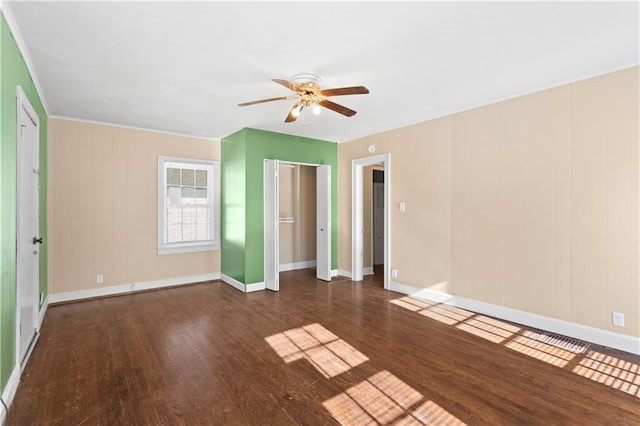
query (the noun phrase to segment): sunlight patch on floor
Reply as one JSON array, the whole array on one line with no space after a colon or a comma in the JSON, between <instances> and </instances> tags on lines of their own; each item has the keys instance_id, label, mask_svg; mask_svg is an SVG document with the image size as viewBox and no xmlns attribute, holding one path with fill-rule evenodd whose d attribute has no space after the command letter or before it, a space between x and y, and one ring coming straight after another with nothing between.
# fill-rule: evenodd
<instances>
[{"instance_id":1,"label":"sunlight patch on floor","mask_svg":"<svg viewBox=\"0 0 640 426\"><path fill-rule=\"evenodd\" d=\"M562 348L545 342L544 334L524 329L510 323L440 303L432 302L408 296L404 296L390 301L393 304L459 329L526 355L560 368L573 368L573 372L586 378L630 394L640 398L640 369L639 364L623 360L592 350L584 354L579 353L585 351L588 345L572 350L573 345L569 344ZM584 342L572 339L580 344Z\"/></svg>"},{"instance_id":2,"label":"sunlight patch on floor","mask_svg":"<svg viewBox=\"0 0 640 426\"><path fill-rule=\"evenodd\" d=\"M473 316L473 313L447 305L435 305L429 308L419 311L420 314L436 320L445 324L452 325L460 323L468 319Z\"/></svg>"},{"instance_id":3,"label":"sunlight patch on floor","mask_svg":"<svg viewBox=\"0 0 640 426\"><path fill-rule=\"evenodd\" d=\"M458 328L495 343L501 343L522 330L518 327L486 316L476 314L471 316L466 320L456 326Z\"/></svg>"},{"instance_id":4,"label":"sunlight patch on floor","mask_svg":"<svg viewBox=\"0 0 640 426\"><path fill-rule=\"evenodd\" d=\"M576 355L576 354L564 349L559 348L537 340L540 333L538 333L527 330L523 330L520 334L510 341L505 344L506 347L558 367L565 367Z\"/></svg>"},{"instance_id":5,"label":"sunlight patch on floor","mask_svg":"<svg viewBox=\"0 0 640 426\"><path fill-rule=\"evenodd\" d=\"M573 372L586 378L606 385L637 397L640 397L640 369L639 365L610 355L604 354L594 350L589 350L582 360L573 370Z\"/></svg>"},{"instance_id":6,"label":"sunlight patch on floor","mask_svg":"<svg viewBox=\"0 0 640 426\"><path fill-rule=\"evenodd\" d=\"M289 330L265 338L266 341L283 360L287 363L301 359L306 359L326 378L334 377L368 360L368 358L344 341L319 324L313 324Z\"/></svg>"},{"instance_id":7,"label":"sunlight patch on floor","mask_svg":"<svg viewBox=\"0 0 640 426\"><path fill-rule=\"evenodd\" d=\"M346 425L414 425L444 424L453 425L465 425L462 422L432 401L426 401L420 393L386 370L378 373L348 389L344 392L324 402L324 406L339 423Z\"/></svg>"}]
</instances>

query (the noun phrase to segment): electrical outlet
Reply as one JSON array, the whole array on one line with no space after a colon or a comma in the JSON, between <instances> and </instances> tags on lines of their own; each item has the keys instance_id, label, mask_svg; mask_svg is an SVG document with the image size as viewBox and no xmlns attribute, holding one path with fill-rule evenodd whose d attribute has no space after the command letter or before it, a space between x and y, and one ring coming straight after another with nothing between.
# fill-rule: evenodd
<instances>
[{"instance_id":1,"label":"electrical outlet","mask_svg":"<svg viewBox=\"0 0 640 426\"><path fill-rule=\"evenodd\" d=\"M406 210L406 206L405 202L400 202L399 207L400 212L405 212Z\"/></svg>"},{"instance_id":2,"label":"electrical outlet","mask_svg":"<svg viewBox=\"0 0 640 426\"><path fill-rule=\"evenodd\" d=\"M624 313L617 312L613 312L612 317L613 325L616 326L620 327L624 327Z\"/></svg>"},{"instance_id":3,"label":"electrical outlet","mask_svg":"<svg viewBox=\"0 0 640 426\"><path fill-rule=\"evenodd\" d=\"M97 274L96 283L100 284L104 282L104 278L103 274Z\"/></svg>"},{"instance_id":4,"label":"electrical outlet","mask_svg":"<svg viewBox=\"0 0 640 426\"><path fill-rule=\"evenodd\" d=\"M392 268L391 273L392 271L392 276L393 278L397 278L398 276L398 272L397 268Z\"/></svg>"}]
</instances>

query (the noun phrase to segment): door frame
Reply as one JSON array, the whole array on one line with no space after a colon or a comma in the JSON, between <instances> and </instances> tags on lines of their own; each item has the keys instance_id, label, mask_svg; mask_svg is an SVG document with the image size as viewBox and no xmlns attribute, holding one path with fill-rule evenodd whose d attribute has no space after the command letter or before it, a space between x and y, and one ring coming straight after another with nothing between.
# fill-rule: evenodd
<instances>
[{"instance_id":1,"label":"door frame","mask_svg":"<svg viewBox=\"0 0 640 426\"><path fill-rule=\"evenodd\" d=\"M363 180L363 167L383 163L384 167L384 269L383 277L385 289L389 289L390 275L390 264L389 262L391 253L390 244L390 235L391 231L390 222L391 165L391 153L386 153L352 160L352 258L351 277L353 281L359 281L363 280L363 260L364 250L363 225L364 221L363 196L364 189Z\"/></svg>"},{"instance_id":2,"label":"door frame","mask_svg":"<svg viewBox=\"0 0 640 426\"><path fill-rule=\"evenodd\" d=\"M22 166L20 162L20 135L19 131L21 127L20 113L22 109L34 124L35 128L35 144L34 157L37 161L39 172L40 166L39 154L40 136L40 129L39 118L28 98L20 86L16 86L16 189L16 244L20 243L20 228L18 224L18 219L20 216L20 204L19 185L21 184L20 171ZM20 292L18 287L21 280L22 275L19 258L19 249L16 245L16 312L15 316L16 320L15 347L15 365L21 373L28 360L37 340L40 328L40 324L38 320L40 307L40 268L38 260L38 287L36 304L36 308L34 312L35 335L23 359L21 359L20 348L20 329L21 325L20 302ZM40 219L39 215L40 207L40 201L38 195L38 229L40 226ZM37 258L40 259L40 252Z\"/></svg>"},{"instance_id":3,"label":"door frame","mask_svg":"<svg viewBox=\"0 0 640 426\"><path fill-rule=\"evenodd\" d=\"M263 179L263 195L264 199L263 206L263 221L264 225L263 236L264 243L263 264L263 269L264 273L263 280L266 289L267 280L268 262L267 247L269 244L268 233L269 225L267 222L269 219L269 215L267 212L266 192L265 188L267 182L266 175ZM308 163L268 158L263 159L263 177L265 174L265 165L267 160L272 160L276 162L276 172L280 165L289 165L308 166L317 168L325 166L329 168L329 177L331 180L332 170L331 165L325 164ZM329 224L332 225L331 213L332 189L332 183L330 180L329 187L329 203L327 207L328 210ZM275 283L276 291L279 291L279 256L276 255L275 275L276 273ZM331 242L333 230L331 227L328 234L329 236L329 255L328 262L330 266L332 262L332 240ZM276 243L278 242L279 228L279 222L275 221ZM276 179L276 196L279 191L279 179ZM334 276L334 270L330 267L330 276ZM318 252L316 249L316 265L317 261ZM279 244L275 244L278 251L279 249ZM318 184L316 181L316 192Z\"/></svg>"}]
</instances>

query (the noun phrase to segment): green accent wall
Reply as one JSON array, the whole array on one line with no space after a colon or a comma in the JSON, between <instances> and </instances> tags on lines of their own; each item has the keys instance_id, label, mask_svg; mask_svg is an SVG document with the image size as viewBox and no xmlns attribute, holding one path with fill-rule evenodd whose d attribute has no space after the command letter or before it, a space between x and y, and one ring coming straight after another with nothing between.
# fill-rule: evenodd
<instances>
[{"instance_id":1,"label":"green accent wall","mask_svg":"<svg viewBox=\"0 0 640 426\"><path fill-rule=\"evenodd\" d=\"M314 164L330 165L332 174L331 191L332 243L331 268L337 270L337 144L332 142L247 128L222 139L222 199L221 226L223 230L221 240L221 272L245 284L264 282L264 240L263 169L264 159L275 159L286 161Z\"/></svg>"},{"instance_id":2,"label":"green accent wall","mask_svg":"<svg viewBox=\"0 0 640 426\"><path fill-rule=\"evenodd\" d=\"M4 390L15 364L16 326L15 320L16 308L16 203L17 186L16 125L16 87L20 85L39 117L40 133L40 174L41 178L40 189L40 234L44 241L40 248L40 291L45 297L47 293L47 153L47 117L37 91L3 15L0 20L0 186L1 194L0 205L0 392Z\"/></svg>"},{"instance_id":3,"label":"green accent wall","mask_svg":"<svg viewBox=\"0 0 640 426\"><path fill-rule=\"evenodd\" d=\"M241 282L245 283L245 245L246 195L246 131L241 131L223 139L221 147L221 259L221 272Z\"/></svg>"}]
</instances>

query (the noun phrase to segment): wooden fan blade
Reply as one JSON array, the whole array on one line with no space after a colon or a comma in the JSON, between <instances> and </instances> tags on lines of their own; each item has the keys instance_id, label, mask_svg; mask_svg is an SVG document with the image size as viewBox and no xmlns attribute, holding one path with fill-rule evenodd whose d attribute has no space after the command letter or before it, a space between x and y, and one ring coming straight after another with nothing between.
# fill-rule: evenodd
<instances>
[{"instance_id":1,"label":"wooden fan blade","mask_svg":"<svg viewBox=\"0 0 640 426\"><path fill-rule=\"evenodd\" d=\"M304 89L300 86L295 83L291 82L287 80L277 79L272 79L272 82L273 81L284 86L297 93L302 92L304 92Z\"/></svg>"},{"instance_id":2,"label":"wooden fan blade","mask_svg":"<svg viewBox=\"0 0 640 426\"><path fill-rule=\"evenodd\" d=\"M288 96L284 96L282 97L271 98L254 101L242 103L238 104L238 106L247 106L262 103L280 100L286 100L293 99L293 98Z\"/></svg>"},{"instance_id":3,"label":"wooden fan blade","mask_svg":"<svg viewBox=\"0 0 640 426\"><path fill-rule=\"evenodd\" d=\"M322 89L321 94L328 97L330 96L349 95L364 94L368 94L369 90L363 86L355 86L353 87L348 87L323 90Z\"/></svg>"},{"instance_id":4,"label":"wooden fan blade","mask_svg":"<svg viewBox=\"0 0 640 426\"><path fill-rule=\"evenodd\" d=\"M285 120L286 123L292 122L296 121L299 116L302 109L302 102L298 102L293 105L293 106L289 112Z\"/></svg>"},{"instance_id":5,"label":"wooden fan blade","mask_svg":"<svg viewBox=\"0 0 640 426\"><path fill-rule=\"evenodd\" d=\"M348 117L350 117L356 114L357 112L348 108L333 102L326 99L320 102L319 101L319 105L332 110Z\"/></svg>"}]
</instances>

